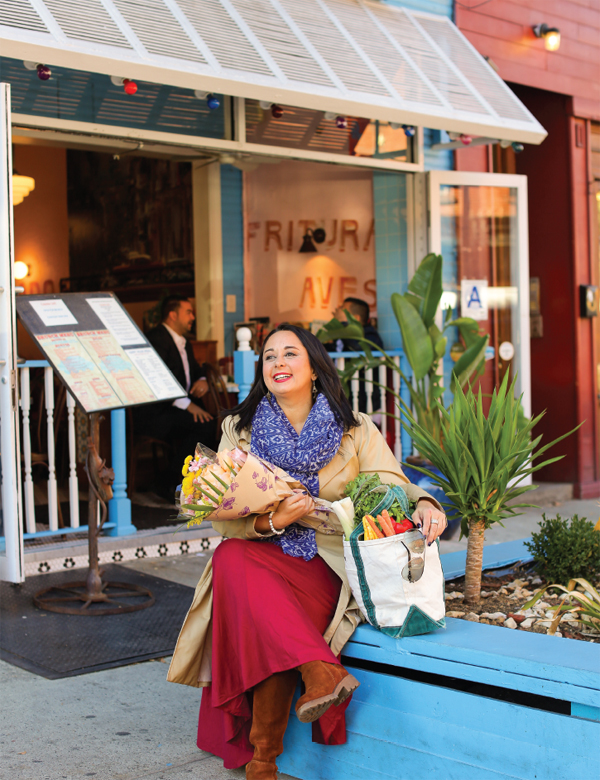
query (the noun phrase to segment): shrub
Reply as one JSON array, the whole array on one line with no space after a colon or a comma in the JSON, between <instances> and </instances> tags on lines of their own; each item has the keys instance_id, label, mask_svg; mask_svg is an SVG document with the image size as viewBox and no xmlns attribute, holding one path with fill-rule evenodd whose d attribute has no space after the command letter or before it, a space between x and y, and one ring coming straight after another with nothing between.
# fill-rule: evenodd
<instances>
[{"instance_id":1,"label":"shrub","mask_svg":"<svg viewBox=\"0 0 600 780\"><path fill-rule=\"evenodd\" d=\"M600 533L594 530L593 523L574 514L570 523L559 515L555 518L547 518L544 513L539 532L532 534L531 541L525 544L535 560L537 572L549 582L559 583L566 586L570 579L583 578L594 582L600 574Z\"/></svg>"}]
</instances>

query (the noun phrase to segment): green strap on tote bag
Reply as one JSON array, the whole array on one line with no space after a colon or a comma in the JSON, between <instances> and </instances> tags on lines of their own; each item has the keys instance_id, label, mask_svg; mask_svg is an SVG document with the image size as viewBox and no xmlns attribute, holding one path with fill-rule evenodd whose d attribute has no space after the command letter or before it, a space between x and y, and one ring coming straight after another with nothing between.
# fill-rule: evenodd
<instances>
[{"instance_id":1,"label":"green strap on tote bag","mask_svg":"<svg viewBox=\"0 0 600 780\"><path fill-rule=\"evenodd\" d=\"M353 559L356 566L359 586L368 621L374 627L389 636L396 638L428 633L441 628L445 628L445 617L435 621L416 605L411 605L401 626L381 626L377 620L376 609L366 575L359 543L364 532L362 522L353 530L349 541ZM371 514L375 517L385 509L389 509L395 500L399 501L405 514L409 515L409 505L405 492L398 486L380 486L370 492L382 492L382 501L373 509ZM403 544L399 534L396 543ZM439 540L436 541L439 551ZM441 587L443 592L444 586L443 581Z\"/></svg>"}]
</instances>

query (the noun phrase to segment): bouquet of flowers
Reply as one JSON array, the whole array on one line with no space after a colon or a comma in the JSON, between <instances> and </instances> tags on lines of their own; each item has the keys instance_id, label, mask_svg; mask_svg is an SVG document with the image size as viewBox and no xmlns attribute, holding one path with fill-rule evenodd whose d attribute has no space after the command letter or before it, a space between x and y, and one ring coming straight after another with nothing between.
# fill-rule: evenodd
<instances>
[{"instance_id":1,"label":"bouquet of flowers","mask_svg":"<svg viewBox=\"0 0 600 780\"><path fill-rule=\"evenodd\" d=\"M215 453L198 443L194 456L186 457L182 470L183 479L179 494L179 520L183 520L188 528L205 520L220 521L240 519L254 513L261 514L275 510L280 502L295 492L307 492L306 488L291 475L255 455L236 448ZM316 498L313 513L296 522L326 534L342 534L342 528L331 502Z\"/></svg>"}]
</instances>

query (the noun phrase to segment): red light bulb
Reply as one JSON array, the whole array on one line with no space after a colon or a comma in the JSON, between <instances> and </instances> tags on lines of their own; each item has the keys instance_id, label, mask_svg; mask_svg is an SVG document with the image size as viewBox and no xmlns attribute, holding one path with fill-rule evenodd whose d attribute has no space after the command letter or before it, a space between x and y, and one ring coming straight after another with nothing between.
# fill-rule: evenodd
<instances>
[{"instance_id":1,"label":"red light bulb","mask_svg":"<svg viewBox=\"0 0 600 780\"><path fill-rule=\"evenodd\" d=\"M276 104L272 104L271 107L271 113L274 118L278 119L282 117L284 113L284 111L282 107Z\"/></svg>"},{"instance_id":2,"label":"red light bulb","mask_svg":"<svg viewBox=\"0 0 600 780\"><path fill-rule=\"evenodd\" d=\"M127 79L123 80L124 89L125 93L129 95L133 95L137 92L138 88L137 84L133 80Z\"/></svg>"}]
</instances>

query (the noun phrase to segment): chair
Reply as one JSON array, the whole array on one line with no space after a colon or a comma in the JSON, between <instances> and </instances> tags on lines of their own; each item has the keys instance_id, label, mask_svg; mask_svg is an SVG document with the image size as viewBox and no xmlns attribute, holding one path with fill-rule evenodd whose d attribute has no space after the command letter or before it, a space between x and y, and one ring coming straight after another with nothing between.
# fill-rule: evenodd
<instances>
[{"instance_id":1,"label":"chair","mask_svg":"<svg viewBox=\"0 0 600 780\"><path fill-rule=\"evenodd\" d=\"M154 477L154 481L158 484L160 481L160 476L158 466L158 448L161 447L163 454L163 458L170 459L172 455L172 447L168 442L150 435L135 433L134 428L132 408L128 406L127 411L128 441L129 458L128 469L128 493L130 498L135 494L137 485L137 464L141 454L151 448Z\"/></svg>"},{"instance_id":2,"label":"chair","mask_svg":"<svg viewBox=\"0 0 600 780\"><path fill-rule=\"evenodd\" d=\"M217 438L220 436L222 420L224 416L223 412L231 408L230 400L226 385L219 371L211 363L205 362L201 366L204 372L208 387L208 392L203 399L206 410L218 420Z\"/></svg>"}]
</instances>

